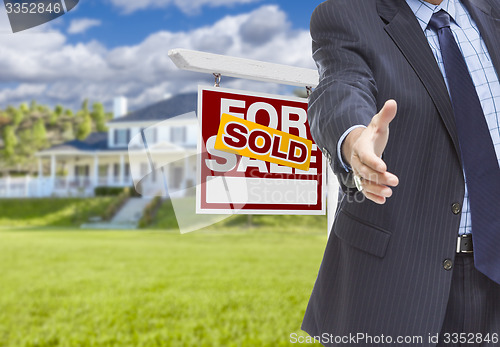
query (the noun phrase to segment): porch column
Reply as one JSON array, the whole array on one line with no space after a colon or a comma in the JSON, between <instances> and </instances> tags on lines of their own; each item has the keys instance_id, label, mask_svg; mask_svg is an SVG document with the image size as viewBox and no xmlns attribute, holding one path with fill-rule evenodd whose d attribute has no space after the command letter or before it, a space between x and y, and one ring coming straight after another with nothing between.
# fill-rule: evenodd
<instances>
[{"instance_id":1,"label":"porch column","mask_svg":"<svg viewBox=\"0 0 500 347\"><path fill-rule=\"evenodd\" d=\"M43 178L43 173L42 158L40 157L38 157L38 176L40 179Z\"/></svg>"},{"instance_id":2,"label":"porch column","mask_svg":"<svg viewBox=\"0 0 500 347\"><path fill-rule=\"evenodd\" d=\"M52 154L51 157L51 164L50 169L51 185L50 194L52 194L54 190L55 186L56 172L56 158L54 154Z\"/></svg>"},{"instance_id":3,"label":"porch column","mask_svg":"<svg viewBox=\"0 0 500 347\"><path fill-rule=\"evenodd\" d=\"M68 161L67 167L67 171L68 173L65 178L64 187L69 190L70 190L72 185L76 180L75 175L76 177L75 170L76 165L75 161Z\"/></svg>"},{"instance_id":4,"label":"porch column","mask_svg":"<svg viewBox=\"0 0 500 347\"><path fill-rule=\"evenodd\" d=\"M25 192L24 197L31 197L30 190L31 175L30 177L29 173L25 178Z\"/></svg>"},{"instance_id":5,"label":"porch column","mask_svg":"<svg viewBox=\"0 0 500 347\"><path fill-rule=\"evenodd\" d=\"M120 186L124 186L125 184L124 180L125 162L125 158L123 154L121 154L120 157L120 163L119 178Z\"/></svg>"},{"instance_id":6,"label":"porch column","mask_svg":"<svg viewBox=\"0 0 500 347\"><path fill-rule=\"evenodd\" d=\"M38 169L37 188L37 193L38 197L41 197L42 195L42 187L43 175L43 171L42 158L40 157L38 157Z\"/></svg>"},{"instance_id":7,"label":"porch column","mask_svg":"<svg viewBox=\"0 0 500 347\"><path fill-rule=\"evenodd\" d=\"M51 159L50 176L52 180L54 180L56 176L56 162L55 155L51 155Z\"/></svg>"},{"instance_id":8,"label":"porch column","mask_svg":"<svg viewBox=\"0 0 500 347\"><path fill-rule=\"evenodd\" d=\"M9 173L6 177L5 181L6 185L6 197L9 198L11 194L11 178Z\"/></svg>"},{"instance_id":9,"label":"porch column","mask_svg":"<svg viewBox=\"0 0 500 347\"><path fill-rule=\"evenodd\" d=\"M97 154L94 154L94 167L93 176L94 188L98 186L99 184L99 158Z\"/></svg>"},{"instance_id":10,"label":"porch column","mask_svg":"<svg viewBox=\"0 0 500 347\"><path fill-rule=\"evenodd\" d=\"M112 185L113 181L113 165L115 164L109 163L107 165L107 185L110 186Z\"/></svg>"}]
</instances>

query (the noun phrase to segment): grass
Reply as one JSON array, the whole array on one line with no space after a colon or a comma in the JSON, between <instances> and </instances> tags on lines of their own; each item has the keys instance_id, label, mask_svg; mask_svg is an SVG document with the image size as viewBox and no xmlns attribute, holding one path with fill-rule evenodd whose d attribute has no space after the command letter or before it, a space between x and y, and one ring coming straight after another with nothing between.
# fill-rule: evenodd
<instances>
[{"instance_id":1,"label":"grass","mask_svg":"<svg viewBox=\"0 0 500 347\"><path fill-rule=\"evenodd\" d=\"M324 231L327 227L327 220L325 216L280 215L255 215L250 217L251 225L261 227L270 227L279 230L319 230ZM157 212L155 217L148 229L178 229L177 218L188 218L196 214L194 200L188 198L186 199L176 199L177 213L180 209L184 215L175 215L171 200L164 201ZM226 227L232 227L241 228L249 225L248 215L235 215L223 220L216 225L215 228Z\"/></svg>"},{"instance_id":2,"label":"grass","mask_svg":"<svg viewBox=\"0 0 500 347\"><path fill-rule=\"evenodd\" d=\"M63 198L57 199L53 198L35 199L0 199L0 227L63 227L78 226L88 221L89 217L98 216L102 216L110 204L117 198L115 197L100 197L87 199L75 198Z\"/></svg>"},{"instance_id":3,"label":"grass","mask_svg":"<svg viewBox=\"0 0 500 347\"><path fill-rule=\"evenodd\" d=\"M315 217L305 222L310 227L290 226L291 217L262 218L255 216L253 221L265 224L259 228L250 229L236 226L239 216L203 231L184 235L171 231L113 232L85 232L70 230L39 231L35 230L0 231L0 346L65 346L289 346L291 333L300 333L300 325L319 266L326 241L326 226Z\"/></svg>"}]
</instances>

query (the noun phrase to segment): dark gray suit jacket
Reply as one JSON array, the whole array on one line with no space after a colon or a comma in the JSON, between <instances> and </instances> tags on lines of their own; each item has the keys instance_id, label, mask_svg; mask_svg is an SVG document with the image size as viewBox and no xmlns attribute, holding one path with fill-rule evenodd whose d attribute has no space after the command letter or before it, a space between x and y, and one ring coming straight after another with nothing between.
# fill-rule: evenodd
<instances>
[{"instance_id":1,"label":"dark gray suit jacket","mask_svg":"<svg viewBox=\"0 0 500 347\"><path fill-rule=\"evenodd\" d=\"M321 82L310 98L309 121L314 140L331 160L331 164L341 183L342 192L333 228L301 328L314 337L326 333L341 336L351 333L365 333L374 336L423 336L425 346L429 334L439 334L446 308L452 273L443 266L445 259L454 260L458 231L461 215L457 207L464 199L464 181L452 108L444 80L418 21L404 0L329 0L318 7L312 17L313 56L318 65ZM400 178L400 184L384 206L367 201L360 202L360 193L353 188L351 175L342 168L336 156L337 143L342 134L353 125L367 124L389 98L398 101L398 114L390 126L390 138L383 157L390 170ZM500 73L500 0L462 0L479 28L496 68Z\"/></svg>"}]
</instances>

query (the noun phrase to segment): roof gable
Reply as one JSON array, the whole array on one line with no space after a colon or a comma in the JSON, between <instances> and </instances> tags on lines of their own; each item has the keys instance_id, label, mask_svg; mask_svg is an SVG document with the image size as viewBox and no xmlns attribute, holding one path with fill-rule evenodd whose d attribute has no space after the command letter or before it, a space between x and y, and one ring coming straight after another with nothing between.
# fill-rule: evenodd
<instances>
[{"instance_id":1,"label":"roof gable","mask_svg":"<svg viewBox=\"0 0 500 347\"><path fill-rule=\"evenodd\" d=\"M195 112L197 109L197 102L198 98L196 93L191 93L187 94L180 94L141 109L131 112L125 116L113 119L109 123L110 125L119 123L153 121L163 121L178 116L191 112Z\"/></svg>"},{"instance_id":2,"label":"roof gable","mask_svg":"<svg viewBox=\"0 0 500 347\"><path fill-rule=\"evenodd\" d=\"M108 132L95 132L97 133L92 133L84 140L74 140L57 145L51 147L51 148L41 151L41 153L54 151L61 152L84 151L101 151L108 150Z\"/></svg>"}]
</instances>

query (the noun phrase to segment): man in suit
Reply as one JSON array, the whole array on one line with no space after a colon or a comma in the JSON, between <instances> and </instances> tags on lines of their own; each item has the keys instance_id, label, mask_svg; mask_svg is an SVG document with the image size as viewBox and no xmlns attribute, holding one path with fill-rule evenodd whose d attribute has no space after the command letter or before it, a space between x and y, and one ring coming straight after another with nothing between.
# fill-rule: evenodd
<instances>
[{"instance_id":1,"label":"man in suit","mask_svg":"<svg viewBox=\"0 0 500 347\"><path fill-rule=\"evenodd\" d=\"M500 1L494 0L328 0L316 9L311 20L313 55L320 73L320 83L310 98L309 121L313 137L329 161L341 184L340 198L334 224L302 325L303 329L325 345L410 345L421 346L474 344L479 345L500 345L500 193L500 121Z\"/></svg>"}]
</instances>

